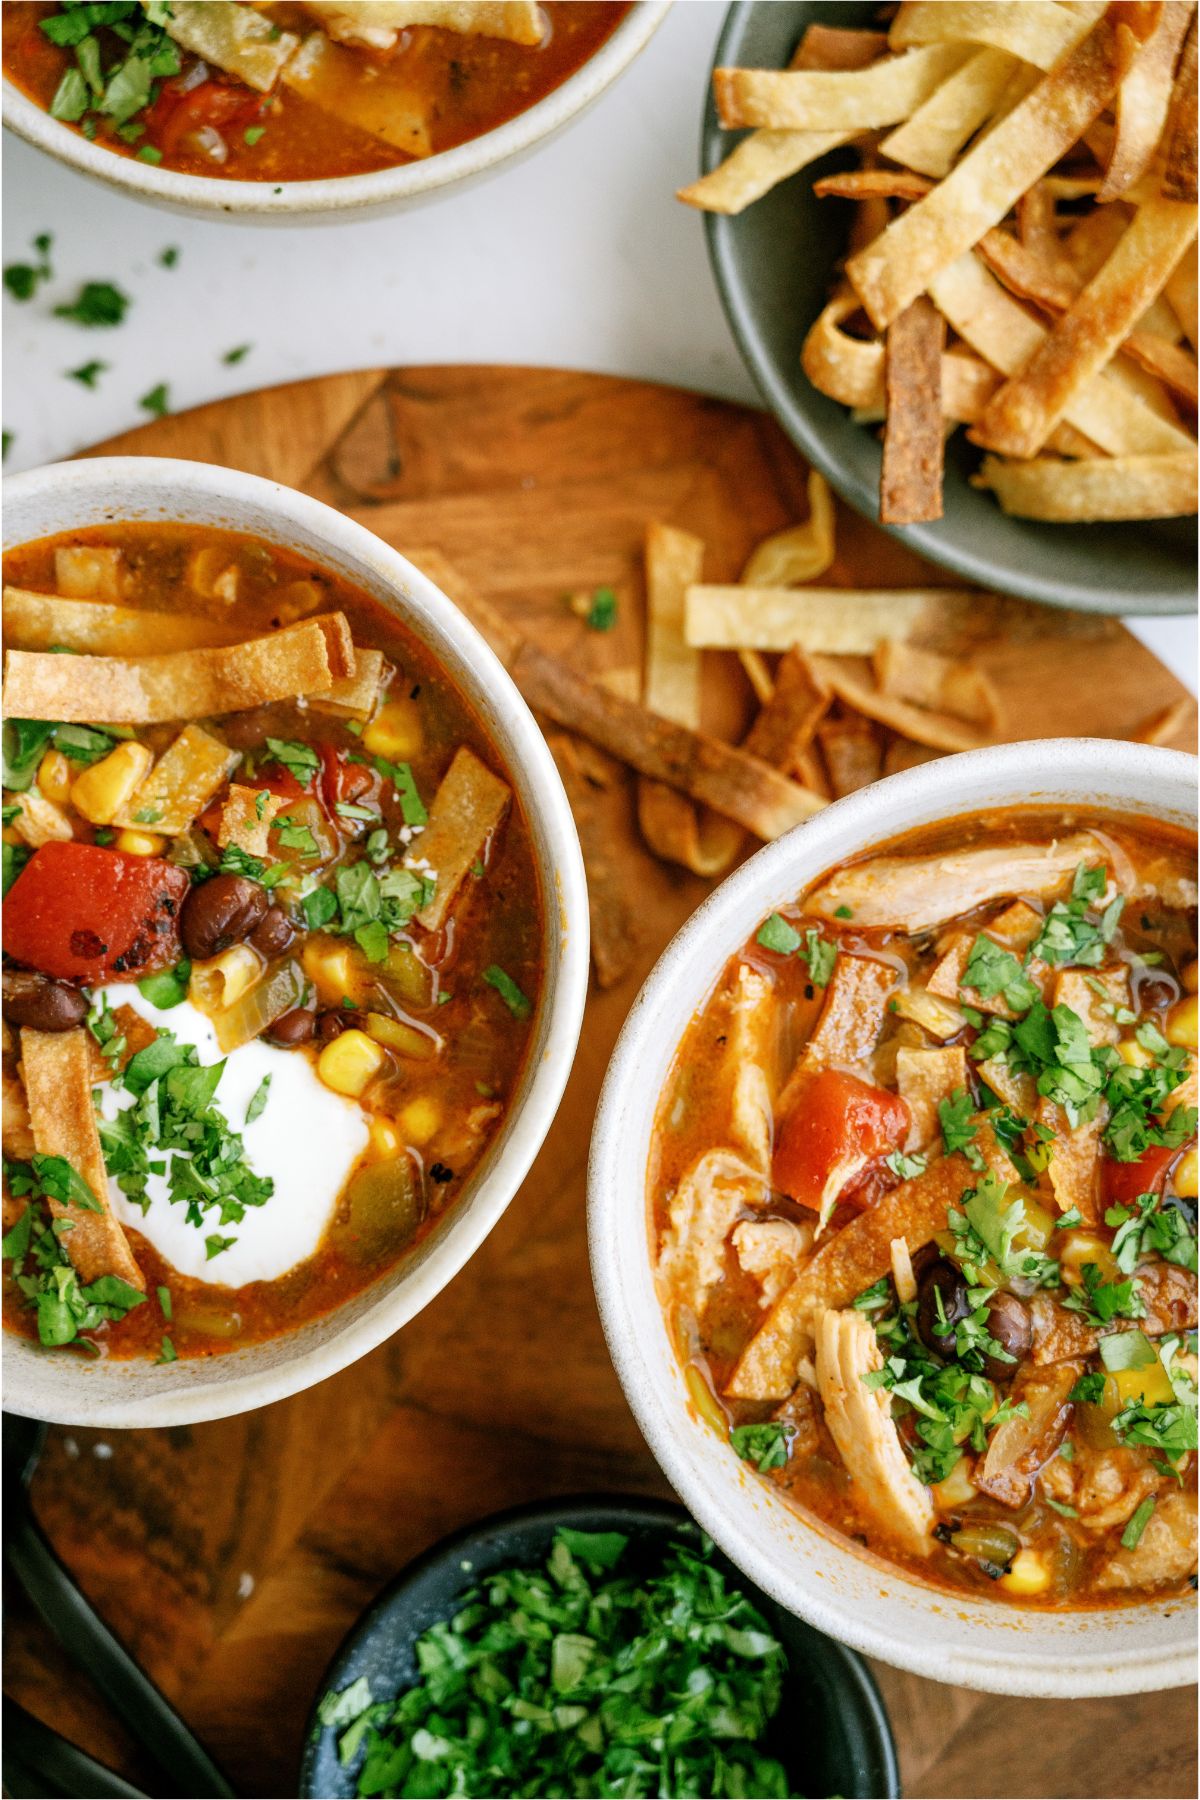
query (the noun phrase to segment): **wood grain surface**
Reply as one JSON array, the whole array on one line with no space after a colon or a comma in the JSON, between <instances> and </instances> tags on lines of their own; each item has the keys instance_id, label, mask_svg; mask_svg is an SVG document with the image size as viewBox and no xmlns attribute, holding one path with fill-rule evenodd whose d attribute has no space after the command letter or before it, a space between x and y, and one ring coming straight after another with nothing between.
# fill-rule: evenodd
<instances>
[{"instance_id":1,"label":"wood grain surface","mask_svg":"<svg viewBox=\"0 0 1200 1800\"><path fill-rule=\"evenodd\" d=\"M626 892L638 896L629 975L592 999L566 1098L534 1169L503 1220L468 1267L417 1320L367 1358L314 1390L253 1414L187 1429L103 1434L54 1428L33 1490L36 1512L81 1585L247 1795L293 1795L304 1721L327 1660L363 1606L412 1557L448 1531L507 1504L590 1489L667 1494L613 1376L592 1295L585 1250L585 1162L594 1103L613 1042L636 989L666 941L708 890L704 882L658 863L639 845L625 773L609 764L577 786L591 850L619 863ZM640 656L642 532L655 517L700 533L708 544L707 580L733 580L755 541L805 513L804 465L765 415L684 392L603 377L526 369L436 368L347 374L248 395L155 423L101 447L104 452L193 457L271 476L338 506L401 550L432 545L541 645L591 672L634 665ZM1075 1704L992 1698L880 1668L909 1796L1177 1796L1196 1792L1194 1690ZM968 633L1003 691L1009 736L1122 735L1182 692L1173 677L1116 622L985 600ZM102 1703L16 1595L8 1596L6 1688L32 1711L137 1781L147 1772ZM945 579L857 516L839 508L836 583L899 586ZM709 670L708 725L729 730L747 710L730 658ZM604 584L619 595L619 625L610 635L586 631L563 598ZM1194 742L1194 710L1177 741Z\"/></svg>"}]
</instances>

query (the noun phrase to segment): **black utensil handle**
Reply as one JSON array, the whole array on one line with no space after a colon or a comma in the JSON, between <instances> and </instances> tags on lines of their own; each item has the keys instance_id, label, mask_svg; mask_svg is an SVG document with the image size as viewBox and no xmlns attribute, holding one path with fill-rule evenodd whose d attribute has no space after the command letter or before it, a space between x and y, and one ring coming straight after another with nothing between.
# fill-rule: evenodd
<instances>
[{"instance_id":1,"label":"black utensil handle","mask_svg":"<svg viewBox=\"0 0 1200 1800\"><path fill-rule=\"evenodd\" d=\"M176 1712L87 1602L30 1514L12 1531L4 1550L11 1571L20 1582L41 1617L108 1700L170 1781L162 1793L194 1800L232 1800L234 1790Z\"/></svg>"},{"instance_id":2,"label":"black utensil handle","mask_svg":"<svg viewBox=\"0 0 1200 1800\"><path fill-rule=\"evenodd\" d=\"M3 1702L3 1779L5 1791L14 1800L46 1800L58 1796L81 1800L146 1800L141 1791L39 1720L6 1696Z\"/></svg>"}]
</instances>

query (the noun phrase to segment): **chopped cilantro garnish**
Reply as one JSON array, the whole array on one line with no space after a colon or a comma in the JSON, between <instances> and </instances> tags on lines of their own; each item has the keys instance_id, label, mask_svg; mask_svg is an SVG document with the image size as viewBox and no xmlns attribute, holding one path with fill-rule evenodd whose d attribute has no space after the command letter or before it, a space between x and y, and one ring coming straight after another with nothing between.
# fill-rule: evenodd
<instances>
[{"instance_id":1,"label":"chopped cilantro garnish","mask_svg":"<svg viewBox=\"0 0 1200 1800\"><path fill-rule=\"evenodd\" d=\"M162 1314L165 1320L171 1322L173 1315L173 1305L171 1293L169 1287L165 1285L160 1285L155 1289Z\"/></svg>"},{"instance_id":2,"label":"chopped cilantro garnish","mask_svg":"<svg viewBox=\"0 0 1200 1800\"><path fill-rule=\"evenodd\" d=\"M972 1099L965 1089L960 1088L953 1091L951 1098L941 1100L938 1104L938 1113L942 1131L945 1154L950 1155L958 1151L966 1151L973 1143L978 1127L974 1119L976 1109Z\"/></svg>"},{"instance_id":3,"label":"chopped cilantro garnish","mask_svg":"<svg viewBox=\"0 0 1200 1800\"><path fill-rule=\"evenodd\" d=\"M273 759L286 769L302 787L308 787L313 777L321 767L321 755L311 746L298 740L285 740L268 736L265 741L267 750Z\"/></svg>"},{"instance_id":4,"label":"chopped cilantro garnish","mask_svg":"<svg viewBox=\"0 0 1200 1800\"><path fill-rule=\"evenodd\" d=\"M336 897L328 887L318 887L302 897L300 904L305 916L306 922L310 930L317 930L334 918L338 910Z\"/></svg>"},{"instance_id":5,"label":"chopped cilantro garnish","mask_svg":"<svg viewBox=\"0 0 1200 1800\"><path fill-rule=\"evenodd\" d=\"M263 1112L267 1103L271 1082L271 1075L265 1075L249 1101L244 1121L247 1126L254 1122Z\"/></svg>"},{"instance_id":6,"label":"chopped cilantro garnish","mask_svg":"<svg viewBox=\"0 0 1200 1800\"><path fill-rule=\"evenodd\" d=\"M1124 1548L1132 1550L1137 1547L1156 1506L1156 1497L1152 1495L1147 1497L1139 1504L1126 1525L1121 1537L1121 1543Z\"/></svg>"},{"instance_id":7,"label":"chopped cilantro garnish","mask_svg":"<svg viewBox=\"0 0 1200 1800\"><path fill-rule=\"evenodd\" d=\"M265 133L265 126L259 125L252 125L245 129L243 135L245 144L249 147L254 147Z\"/></svg>"},{"instance_id":8,"label":"chopped cilantro garnish","mask_svg":"<svg viewBox=\"0 0 1200 1800\"><path fill-rule=\"evenodd\" d=\"M177 246L166 246L159 254L157 260L160 266L167 269L172 269L177 266L181 252Z\"/></svg>"},{"instance_id":9,"label":"chopped cilantro garnish","mask_svg":"<svg viewBox=\"0 0 1200 1800\"><path fill-rule=\"evenodd\" d=\"M57 306L54 310L56 315L88 328L117 326L121 323L131 302L121 290L111 283L90 282L83 285L75 301Z\"/></svg>"},{"instance_id":10,"label":"chopped cilantro garnish","mask_svg":"<svg viewBox=\"0 0 1200 1800\"><path fill-rule=\"evenodd\" d=\"M924 1173L927 1167L928 1159L924 1154L906 1154L900 1151L894 1151L884 1158L885 1166L905 1182Z\"/></svg>"},{"instance_id":11,"label":"chopped cilantro garnish","mask_svg":"<svg viewBox=\"0 0 1200 1800\"><path fill-rule=\"evenodd\" d=\"M1082 1265L1082 1286L1073 1290L1063 1301L1064 1308L1081 1313L1093 1326L1102 1327L1119 1318L1133 1319L1143 1317L1146 1310L1132 1278L1119 1282L1104 1282L1100 1267L1092 1262Z\"/></svg>"},{"instance_id":12,"label":"chopped cilantro garnish","mask_svg":"<svg viewBox=\"0 0 1200 1800\"><path fill-rule=\"evenodd\" d=\"M611 587L603 586L595 590L584 620L586 626L592 630L602 632L612 631L617 621L618 605L617 596Z\"/></svg>"},{"instance_id":13,"label":"chopped cilantro garnish","mask_svg":"<svg viewBox=\"0 0 1200 1800\"><path fill-rule=\"evenodd\" d=\"M1016 957L985 935L981 934L973 942L959 987L976 992L985 999L1000 995L1013 1012L1024 1012L1038 997L1038 990Z\"/></svg>"},{"instance_id":14,"label":"chopped cilantro garnish","mask_svg":"<svg viewBox=\"0 0 1200 1800\"><path fill-rule=\"evenodd\" d=\"M53 1348L80 1341L80 1348L89 1347L80 1335L117 1320L145 1301L145 1295L116 1276L106 1275L84 1286L68 1258L48 1213L32 1201L0 1242L0 1255L11 1263L12 1284L36 1315L39 1339L44 1346ZM30 1164L5 1163L5 1172L13 1197L36 1194L41 1185Z\"/></svg>"},{"instance_id":15,"label":"chopped cilantro garnish","mask_svg":"<svg viewBox=\"0 0 1200 1800\"><path fill-rule=\"evenodd\" d=\"M3 270L3 283L5 288L14 299L23 302L32 298L41 284L52 277L53 272L49 260L49 253L53 242L51 235L43 233L38 235L33 241L39 259L34 263L17 263L6 266Z\"/></svg>"},{"instance_id":16,"label":"chopped cilantro garnish","mask_svg":"<svg viewBox=\"0 0 1200 1800\"><path fill-rule=\"evenodd\" d=\"M483 979L498 992L514 1016L519 1019L527 1019L532 1011L532 1004L517 984L505 971L496 965L491 965L483 971Z\"/></svg>"},{"instance_id":17,"label":"chopped cilantro garnish","mask_svg":"<svg viewBox=\"0 0 1200 1800\"><path fill-rule=\"evenodd\" d=\"M1104 865L1090 868L1082 862L1075 871L1070 900L1056 902L1047 915L1031 949L1030 956L1048 964L1094 967L1102 963L1116 930L1125 903L1120 895L1112 901L1098 920L1088 916L1092 903L1102 897L1107 885L1107 871Z\"/></svg>"},{"instance_id":18,"label":"chopped cilantro garnish","mask_svg":"<svg viewBox=\"0 0 1200 1800\"><path fill-rule=\"evenodd\" d=\"M191 972L191 964L187 959L183 959L170 970L144 977L137 982L138 990L149 1003L160 1010L169 1010L186 999Z\"/></svg>"},{"instance_id":19,"label":"chopped cilantro garnish","mask_svg":"<svg viewBox=\"0 0 1200 1800\"><path fill-rule=\"evenodd\" d=\"M246 343L232 348L223 354L222 361L228 365L235 365L241 362L250 352L253 347L252 344Z\"/></svg>"},{"instance_id":20,"label":"chopped cilantro garnish","mask_svg":"<svg viewBox=\"0 0 1200 1800\"><path fill-rule=\"evenodd\" d=\"M730 1442L737 1455L743 1460L753 1462L760 1472L766 1473L787 1464L789 1435L786 1425L781 1422L772 1421L735 1427L730 1431Z\"/></svg>"},{"instance_id":21,"label":"chopped cilantro garnish","mask_svg":"<svg viewBox=\"0 0 1200 1800\"><path fill-rule=\"evenodd\" d=\"M223 1236L219 1234L210 1234L205 1237L205 1243L206 1261L211 1260L233 1245L236 1241L235 1236Z\"/></svg>"},{"instance_id":22,"label":"chopped cilantro garnish","mask_svg":"<svg viewBox=\"0 0 1200 1800\"><path fill-rule=\"evenodd\" d=\"M74 369L67 371L68 376L89 389L95 389L100 375L110 367L108 363L98 360L92 360Z\"/></svg>"},{"instance_id":23,"label":"chopped cilantro garnish","mask_svg":"<svg viewBox=\"0 0 1200 1800\"><path fill-rule=\"evenodd\" d=\"M756 933L756 942L764 948L782 954L792 954L798 949L802 941L801 935L778 913L772 913Z\"/></svg>"},{"instance_id":24,"label":"chopped cilantro garnish","mask_svg":"<svg viewBox=\"0 0 1200 1800\"><path fill-rule=\"evenodd\" d=\"M836 908L834 916L840 920L851 920L854 916L852 908L844 904Z\"/></svg>"},{"instance_id":25,"label":"chopped cilantro garnish","mask_svg":"<svg viewBox=\"0 0 1200 1800\"><path fill-rule=\"evenodd\" d=\"M167 383L159 383L140 398L138 405L158 418L164 416L170 411L169 390Z\"/></svg>"}]
</instances>

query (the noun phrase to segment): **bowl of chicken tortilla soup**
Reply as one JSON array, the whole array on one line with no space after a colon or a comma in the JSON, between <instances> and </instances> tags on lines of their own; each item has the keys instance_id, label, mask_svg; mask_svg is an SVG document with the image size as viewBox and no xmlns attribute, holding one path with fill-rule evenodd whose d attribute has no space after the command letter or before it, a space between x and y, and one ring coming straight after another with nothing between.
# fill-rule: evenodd
<instances>
[{"instance_id":1,"label":"bowl of chicken tortilla soup","mask_svg":"<svg viewBox=\"0 0 1200 1800\"><path fill-rule=\"evenodd\" d=\"M845 800L758 854L718 890L670 946L636 1002L608 1073L594 1137L590 1182L591 1254L610 1350L645 1434L678 1493L725 1552L779 1601L853 1646L920 1673L1003 1692L1074 1695L1159 1687L1192 1680L1196 1568L1197 952L1193 758L1133 744L1066 740L984 750L901 774Z\"/></svg>"},{"instance_id":2,"label":"bowl of chicken tortilla soup","mask_svg":"<svg viewBox=\"0 0 1200 1800\"><path fill-rule=\"evenodd\" d=\"M586 984L587 902L571 813L542 738L507 674L463 616L415 566L326 507L266 481L196 464L135 458L60 465L15 478L6 494L3 970L5 1407L28 1416L88 1424L161 1425L220 1416L290 1394L357 1358L411 1318L469 1258L514 1194L553 1116L575 1046Z\"/></svg>"}]
</instances>

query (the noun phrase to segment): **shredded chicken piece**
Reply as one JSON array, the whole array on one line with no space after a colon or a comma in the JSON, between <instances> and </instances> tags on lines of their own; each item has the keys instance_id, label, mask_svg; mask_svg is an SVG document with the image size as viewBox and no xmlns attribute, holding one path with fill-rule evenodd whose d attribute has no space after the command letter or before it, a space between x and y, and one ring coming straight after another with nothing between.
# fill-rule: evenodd
<instances>
[{"instance_id":1,"label":"shredded chicken piece","mask_svg":"<svg viewBox=\"0 0 1200 1800\"><path fill-rule=\"evenodd\" d=\"M821 1315L817 1337L817 1381L828 1427L852 1481L852 1491L859 1505L912 1554L925 1555L931 1550L935 1511L928 1490L917 1481L906 1459L891 1413L891 1399L885 1388L867 1389L861 1377L883 1366L873 1326L860 1312L828 1310Z\"/></svg>"},{"instance_id":2,"label":"shredded chicken piece","mask_svg":"<svg viewBox=\"0 0 1200 1800\"><path fill-rule=\"evenodd\" d=\"M1071 1362L1040 1369L1027 1364L1018 1371L1010 1394L1014 1404L1026 1406L1026 1413L1015 1413L996 1428L974 1474L975 1486L1003 1504L1017 1510L1028 1502L1036 1473L1057 1452L1071 1418L1070 1392L1082 1371L1082 1364Z\"/></svg>"},{"instance_id":3,"label":"shredded chicken piece","mask_svg":"<svg viewBox=\"0 0 1200 1800\"><path fill-rule=\"evenodd\" d=\"M773 983L759 971L745 964L739 967L730 998L730 1018L724 1060L733 1073L730 1126L735 1144L757 1170L767 1171L770 1162L773 1127L772 1090L768 1070L770 1044L775 1028L775 1009L773 1005Z\"/></svg>"},{"instance_id":4,"label":"shredded chicken piece","mask_svg":"<svg viewBox=\"0 0 1200 1800\"><path fill-rule=\"evenodd\" d=\"M794 1277L797 1265L812 1246L814 1232L810 1223L797 1224L785 1219L744 1220L734 1227L732 1241L741 1268L761 1283L760 1303L765 1306L773 1303Z\"/></svg>"},{"instance_id":5,"label":"shredded chicken piece","mask_svg":"<svg viewBox=\"0 0 1200 1800\"><path fill-rule=\"evenodd\" d=\"M770 1192L763 1174L727 1148L706 1152L682 1178L669 1207L669 1227L663 1238L658 1270L698 1316L702 1311L712 1290L722 1281L725 1271L725 1244L742 1211L764 1203Z\"/></svg>"},{"instance_id":6,"label":"shredded chicken piece","mask_svg":"<svg viewBox=\"0 0 1200 1800\"><path fill-rule=\"evenodd\" d=\"M1082 1528L1099 1533L1128 1521L1142 1500L1157 1489L1160 1479L1141 1451L1124 1447L1092 1452L1083 1445L1076 1445L1076 1456L1078 1464L1074 1501Z\"/></svg>"},{"instance_id":7,"label":"shredded chicken piece","mask_svg":"<svg viewBox=\"0 0 1200 1800\"><path fill-rule=\"evenodd\" d=\"M820 885L807 904L811 912L832 919L841 907L849 906L856 925L867 927L887 926L917 933L997 900L1022 895L1050 901L1066 893L1079 862L1097 862L1103 850L1096 837L1089 833L1081 833L1047 844L1008 844L921 856L876 856L835 873Z\"/></svg>"},{"instance_id":8,"label":"shredded chicken piece","mask_svg":"<svg viewBox=\"0 0 1200 1800\"><path fill-rule=\"evenodd\" d=\"M1108 1589L1142 1589L1179 1583L1196 1571L1197 1522L1193 1499L1181 1491L1171 1491L1160 1497L1136 1547L1132 1549L1120 1548L1096 1576L1096 1586Z\"/></svg>"}]
</instances>

